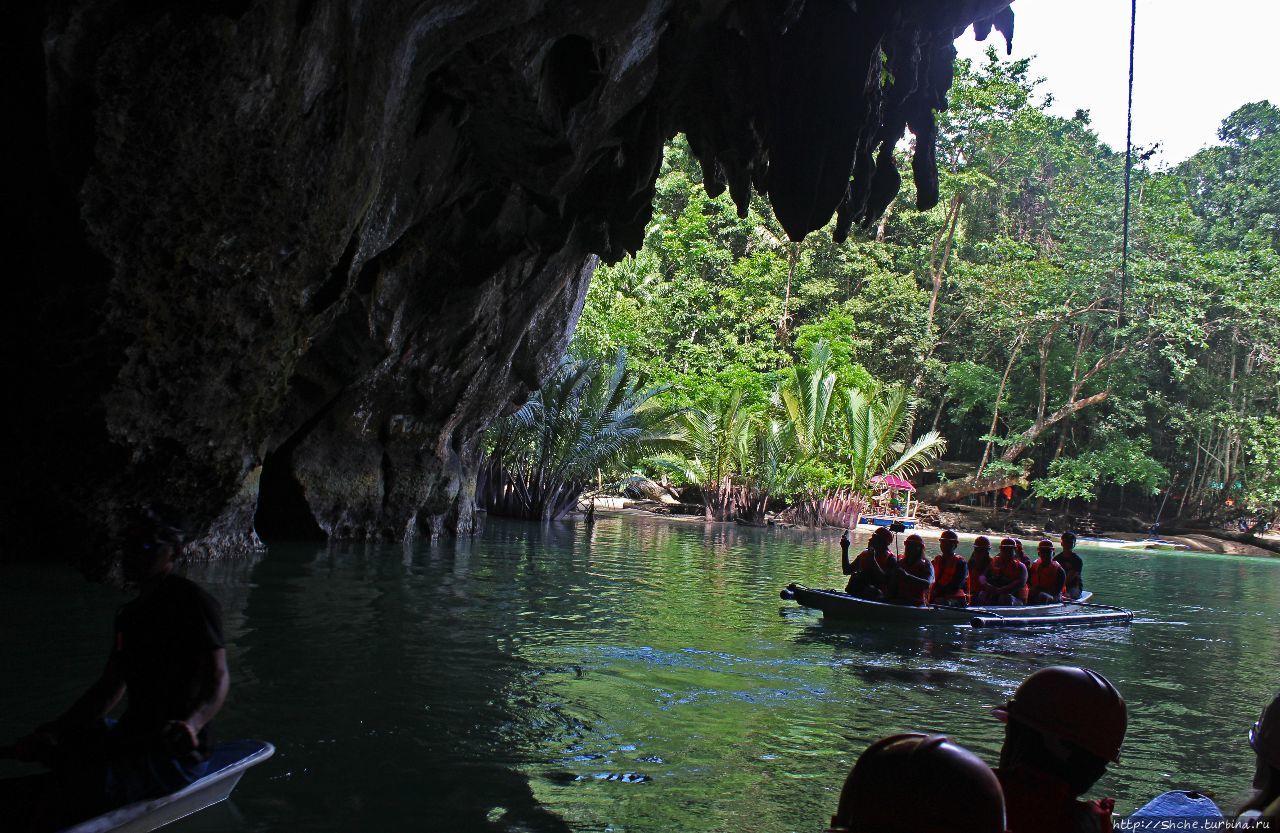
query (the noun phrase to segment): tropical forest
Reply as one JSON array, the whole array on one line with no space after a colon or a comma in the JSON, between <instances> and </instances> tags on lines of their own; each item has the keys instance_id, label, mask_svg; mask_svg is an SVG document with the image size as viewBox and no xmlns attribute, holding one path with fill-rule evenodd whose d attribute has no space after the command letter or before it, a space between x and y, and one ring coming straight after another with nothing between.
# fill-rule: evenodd
<instances>
[{"instance_id":1,"label":"tropical forest","mask_svg":"<svg viewBox=\"0 0 1280 833\"><path fill-rule=\"evenodd\" d=\"M642 0L610 3L384 0L377 2L11 2L11 251L7 485L0 521L0 831L220 831L542 833L853 831L1280 830L1280 76L1267 61L1280 4L1005 0Z\"/></svg>"},{"instance_id":2,"label":"tropical forest","mask_svg":"<svg viewBox=\"0 0 1280 833\"><path fill-rule=\"evenodd\" d=\"M941 200L930 211L916 211L905 143L898 151L905 186L883 219L846 235L830 228L790 242L760 196L744 214L704 173L682 136L667 145L652 220L638 255L596 270L568 355L547 386L490 432L491 454L478 492L491 513L549 519L573 510L581 497L652 479L711 519L822 525L871 494L873 480L898 475L921 483L922 511L949 525L964 526L967 512L1002 503L1044 530L1103 517L1110 528L1205 527L1252 538L1280 516L1280 108L1263 100L1223 114L1217 142L1175 166L1160 165L1158 147L1132 148L1126 184L1126 153L1100 142L1084 109L1067 119L1048 113L1052 97L1027 60L1002 61L990 50L985 61L960 60L940 126Z\"/></svg>"}]
</instances>

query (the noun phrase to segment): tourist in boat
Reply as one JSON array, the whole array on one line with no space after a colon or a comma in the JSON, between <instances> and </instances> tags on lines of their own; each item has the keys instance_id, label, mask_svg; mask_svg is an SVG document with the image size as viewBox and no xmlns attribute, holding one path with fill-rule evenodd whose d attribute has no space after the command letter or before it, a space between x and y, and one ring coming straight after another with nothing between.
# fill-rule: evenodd
<instances>
[{"instance_id":1,"label":"tourist in boat","mask_svg":"<svg viewBox=\"0 0 1280 833\"><path fill-rule=\"evenodd\" d=\"M992 710L996 717L1006 723L1006 732L996 773L1003 788L1006 803L1009 833L1110 833L1113 829L1111 813L1114 802L1111 798L1088 801L1079 800L1105 772L1108 762L1117 762L1127 725L1127 707L1118 690L1103 675L1083 668L1058 666L1038 670L1021 684L1005 706Z\"/></svg>"},{"instance_id":2,"label":"tourist in boat","mask_svg":"<svg viewBox=\"0 0 1280 833\"><path fill-rule=\"evenodd\" d=\"M1240 821L1247 821L1259 830L1280 830L1280 693L1264 709L1258 721L1254 723L1248 734L1249 743L1256 756L1256 769L1252 784L1254 791L1239 809Z\"/></svg>"},{"instance_id":3,"label":"tourist in boat","mask_svg":"<svg viewBox=\"0 0 1280 833\"><path fill-rule=\"evenodd\" d=\"M909 733L888 736L874 743L861 754L846 778L827 833L860 833L864 831L895 831L965 833L1005 833L1004 797L994 772L976 755L942 735Z\"/></svg>"},{"instance_id":4,"label":"tourist in boat","mask_svg":"<svg viewBox=\"0 0 1280 833\"><path fill-rule=\"evenodd\" d=\"M196 584L172 572L183 546L183 532L152 509L141 513L126 532L122 560L123 579L139 592L136 599L124 605L116 615L114 645L101 676L65 713L16 742L15 749L18 759L43 763L52 769L36 802L33 830L56 829L125 804L174 792L206 774L209 747L208 724L222 705L229 687L219 603ZM125 695L129 704L118 723L105 717Z\"/></svg>"},{"instance_id":5,"label":"tourist in boat","mask_svg":"<svg viewBox=\"0 0 1280 833\"><path fill-rule=\"evenodd\" d=\"M990 540L985 536L978 536L973 542L971 555L968 561L968 587L970 599L974 599L985 590L987 572L991 564L990 547Z\"/></svg>"},{"instance_id":6,"label":"tourist in boat","mask_svg":"<svg viewBox=\"0 0 1280 833\"><path fill-rule=\"evenodd\" d=\"M1019 538L1014 538L1013 541L1015 549L1015 557L1025 566L1029 568L1032 562L1030 558L1026 554L1022 540Z\"/></svg>"},{"instance_id":7,"label":"tourist in boat","mask_svg":"<svg viewBox=\"0 0 1280 833\"><path fill-rule=\"evenodd\" d=\"M928 602L934 581L934 571L925 556L925 543L919 534L912 534L905 539L903 547L904 556L890 576L888 601L898 604L917 606L925 606Z\"/></svg>"},{"instance_id":8,"label":"tourist in boat","mask_svg":"<svg viewBox=\"0 0 1280 833\"><path fill-rule=\"evenodd\" d=\"M963 607L968 605L968 564L956 551L959 543L957 534L954 530L948 529L941 534L939 542L941 553L932 560L935 582L930 601L934 604Z\"/></svg>"},{"instance_id":9,"label":"tourist in boat","mask_svg":"<svg viewBox=\"0 0 1280 833\"><path fill-rule=\"evenodd\" d=\"M1015 606L1023 604L1027 583L1027 570L1016 557L1016 547L1013 538L1004 538L1001 543L999 551L988 569L984 588L976 602L982 605L1005 606Z\"/></svg>"},{"instance_id":10,"label":"tourist in boat","mask_svg":"<svg viewBox=\"0 0 1280 833\"><path fill-rule=\"evenodd\" d=\"M889 576L896 566L897 559L889 549L893 539L893 533L884 527L878 527L872 535L866 548L851 563L848 558L848 547L842 545L842 573L850 576L845 592L862 598L881 600L887 596L889 587Z\"/></svg>"},{"instance_id":11,"label":"tourist in boat","mask_svg":"<svg viewBox=\"0 0 1280 833\"><path fill-rule=\"evenodd\" d=\"M1025 552L1022 540L1019 538L1014 538L1015 554L1017 560L1027 569L1029 575L1032 562ZM1026 604L1029 593L1029 584L1021 590L1020 595L1022 603Z\"/></svg>"},{"instance_id":12,"label":"tourist in boat","mask_svg":"<svg viewBox=\"0 0 1280 833\"><path fill-rule=\"evenodd\" d=\"M1084 589L1082 578L1083 566L1082 558L1074 551L1076 536L1072 531L1065 531L1061 536L1061 551L1055 559L1063 568L1065 574L1063 598L1072 600L1079 599Z\"/></svg>"},{"instance_id":13,"label":"tourist in boat","mask_svg":"<svg viewBox=\"0 0 1280 833\"><path fill-rule=\"evenodd\" d=\"M1065 577L1065 572L1060 564L1053 560L1054 550L1053 543L1047 538L1038 543L1038 559L1031 566L1028 572L1028 604L1036 605L1059 604L1062 599Z\"/></svg>"}]
</instances>

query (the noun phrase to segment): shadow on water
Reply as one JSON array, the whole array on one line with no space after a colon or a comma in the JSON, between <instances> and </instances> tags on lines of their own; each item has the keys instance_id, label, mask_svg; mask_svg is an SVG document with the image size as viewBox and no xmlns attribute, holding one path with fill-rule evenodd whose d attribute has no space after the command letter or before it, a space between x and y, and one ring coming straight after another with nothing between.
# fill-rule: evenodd
<instances>
[{"instance_id":1,"label":"shadow on water","mask_svg":"<svg viewBox=\"0 0 1280 833\"><path fill-rule=\"evenodd\" d=\"M535 800L520 755L529 735L579 736L585 729L562 717L554 704L543 702L535 683L539 671L510 653L503 637L505 615L472 600L475 590L510 578L473 569L472 541L422 548L362 544L278 545L257 562L247 585L231 579L224 584L251 588L239 606L243 613L227 628L234 645L235 690L219 723L220 734L265 736L277 744L278 754L243 781L234 801L248 818L288 818L291 828L310 830L401 829L410 822L444 829L566 831L566 823ZM218 565L208 565L203 580L219 587Z\"/></svg>"}]
</instances>

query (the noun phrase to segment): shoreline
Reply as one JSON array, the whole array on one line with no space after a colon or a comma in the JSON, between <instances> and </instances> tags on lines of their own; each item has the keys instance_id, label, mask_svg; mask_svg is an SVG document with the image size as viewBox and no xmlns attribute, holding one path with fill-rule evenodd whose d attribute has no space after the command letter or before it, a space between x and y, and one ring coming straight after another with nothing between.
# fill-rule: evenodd
<instances>
[{"instance_id":1,"label":"shoreline","mask_svg":"<svg viewBox=\"0 0 1280 833\"><path fill-rule=\"evenodd\" d=\"M1136 546L1127 546L1105 540L1142 542L1149 537L1138 533L1103 532L1096 536L1080 536L1079 545L1085 547L1123 550L1130 552L1148 551L1193 553L1270 558L1280 557L1276 553L1251 545L1204 535L1176 535L1160 536L1160 540L1181 545L1185 548ZM598 515L635 515L666 519L686 523L736 523L732 521L709 521L700 515L690 515L656 512L644 507L645 502L624 498L611 497L595 499L595 510ZM988 530L974 531L955 529L961 543L970 543L978 537L987 536L995 548L1003 537L1021 538L1024 542L1037 541L1044 536L1060 547L1060 535L1055 535L1025 537L1005 532ZM916 527L909 531L931 541L938 540L945 528L918 522ZM877 528L873 525L859 524L850 531L867 537Z\"/></svg>"}]
</instances>

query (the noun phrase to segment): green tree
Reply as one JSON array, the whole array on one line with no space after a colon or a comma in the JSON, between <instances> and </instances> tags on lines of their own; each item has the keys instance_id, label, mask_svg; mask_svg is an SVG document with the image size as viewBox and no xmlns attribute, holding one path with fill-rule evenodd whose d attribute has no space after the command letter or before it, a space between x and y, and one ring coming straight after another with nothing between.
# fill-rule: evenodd
<instances>
[{"instance_id":1,"label":"green tree","mask_svg":"<svg viewBox=\"0 0 1280 833\"><path fill-rule=\"evenodd\" d=\"M682 482L698 485L706 520L732 520L743 511L747 501L745 472L749 470L755 416L743 403L743 392L739 388L705 409L694 406L684 409L677 418L686 442L680 453L662 455L655 459L655 464L673 474Z\"/></svg>"},{"instance_id":2,"label":"green tree","mask_svg":"<svg viewBox=\"0 0 1280 833\"><path fill-rule=\"evenodd\" d=\"M949 439L947 455L984 475L948 483L949 494L989 489L1000 479L1035 478L1040 495L1094 502L1150 501L1149 474L1165 471L1180 516L1220 520L1227 504L1264 514L1275 491L1268 467L1275 458L1265 432L1280 410L1280 253L1276 238L1280 208L1280 111L1266 101L1244 106L1223 120L1221 143L1168 170L1154 169L1142 151L1135 161L1128 269L1122 284L1120 258L1124 156L1098 140L1085 111L1068 120L1049 114L1044 86L1028 61L1002 61L991 51L982 62L958 62L938 145L943 199L929 212L915 212L910 184L874 230L841 243L812 234L801 244L789 243L762 200L741 218L727 198L710 199L697 185L701 174L681 139L669 145L658 181L654 220L640 256L596 273L575 336L576 349L602 354L622 346L656 382L670 385L676 402L714 411L735 392L750 420L731 483L801 502L845 476L851 437L813 431L805 380L796 381L819 341L830 347L824 374L836 377L829 397L840 403L854 389L871 399L878 384L903 388Z\"/></svg>"},{"instance_id":3,"label":"green tree","mask_svg":"<svg viewBox=\"0 0 1280 833\"><path fill-rule=\"evenodd\" d=\"M855 389L847 391L843 416L846 442L849 453L851 487L857 493L867 492L870 478L882 475L912 476L946 450L946 441L935 431L929 431L913 440L915 405L904 387L892 387L867 394Z\"/></svg>"},{"instance_id":4,"label":"green tree","mask_svg":"<svg viewBox=\"0 0 1280 833\"><path fill-rule=\"evenodd\" d=\"M477 487L477 499L491 514L538 520L554 520L574 509L591 480L606 470L611 476L623 472L638 459L664 452L680 451L687 441L675 422L680 411L663 404L660 398L666 386L646 387L643 377L628 369L625 351L619 351L612 362L566 357L541 389L519 410L495 424L488 434L490 453Z\"/></svg>"}]
</instances>

